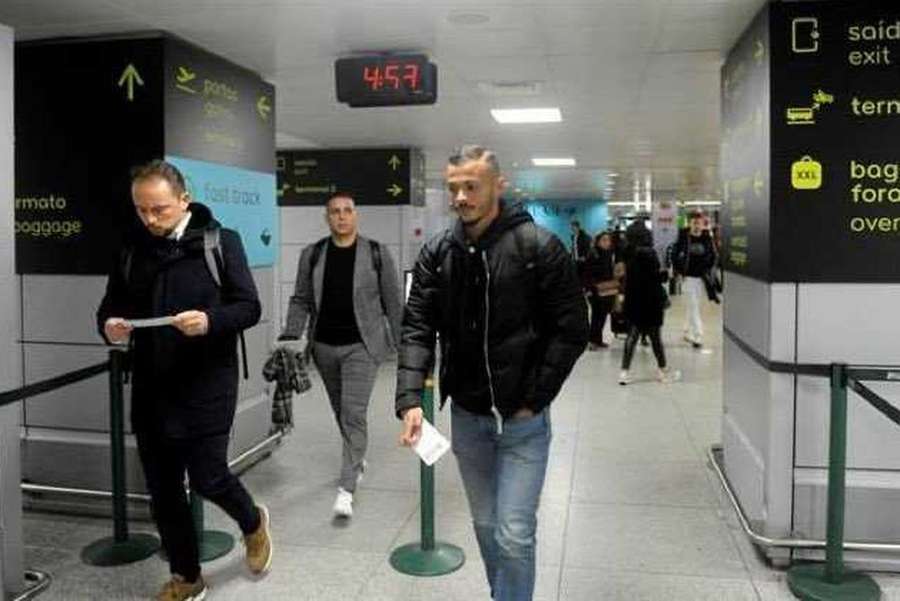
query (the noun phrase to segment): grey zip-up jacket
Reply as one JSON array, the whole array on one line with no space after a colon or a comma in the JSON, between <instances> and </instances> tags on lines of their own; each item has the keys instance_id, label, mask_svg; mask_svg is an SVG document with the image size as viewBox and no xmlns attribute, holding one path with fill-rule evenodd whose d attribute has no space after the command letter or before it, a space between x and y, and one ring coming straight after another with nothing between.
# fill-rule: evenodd
<instances>
[{"instance_id":1,"label":"grey zip-up jacket","mask_svg":"<svg viewBox=\"0 0 900 601\"><path fill-rule=\"evenodd\" d=\"M353 290L353 304L356 323L363 343L370 355L380 364L396 352L402 316L402 307L397 270L391 252L383 245L379 244L382 264L380 279L373 266L371 246L367 238L359 236L356 245ZM294 293L290 298L285 328L278 340L298 340L308 327L309 339L313 339L322 299L324 273L328 253L323 250L313 268L311 264L315 244L311 244L304 249L298 262Z\"/></svg>"}]
</instances>

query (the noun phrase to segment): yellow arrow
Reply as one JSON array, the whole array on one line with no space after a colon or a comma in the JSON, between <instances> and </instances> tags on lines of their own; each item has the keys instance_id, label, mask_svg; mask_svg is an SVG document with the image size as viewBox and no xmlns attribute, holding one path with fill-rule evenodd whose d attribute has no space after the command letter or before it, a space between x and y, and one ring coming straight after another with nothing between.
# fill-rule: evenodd
<instances>
[{"instance_id":1,"label":"yellow arrow","mask_svg":"<svg viewBox=\"0 0 900 601\"><path fill-rule=\"evenodd\" d=\"M400 185L394 184L389 188L387 190L388 193L393 195L395 198L401 194L402 194L403 190L404 189L399 186Z\"/></svg>"},{"instance_id":2,"label":"yellow arrow","mask_svg":"<svg viewBox=\"0 0 900 601\"><path fill-rule=\"evenodd\" d=\"M761 62L765 55L765 47L760 39L756 39L756 47L754 53L754 57L757 62Z\"/></svg>"},{"instance_id":3,"label":"yellow arrow","mask_svg":"<svg viewBox=\"0 0 900 601\"><path fill-rule=\"evenodd\" d=\"M134 84L136 83L142 87L144 83L134 65L129 63L123 72L118 82L118 86L122 87L127 84L127 97L129 101L133 101L134 97Z\"/></svg>"},{"instance_id":4,"label":"yellow arrow","mask_svg":"<svg viewBox=\"0 0 900 601\"><path fill-rule=\"evenodd\" d=\"M183 66L179 66L176 76L177 81L182 84L187 83L191 81L196 78L196 74L189 69Z\"/></svg>"},{"instance_id":5,"label":"yellow arrow","mask_svg":"<svg viewBox=\"0 0 900 601\"><path fill-rule=\"evenodd\" d=\"M395 172L397 169L402 163L401 159L396 155L394 155L388 160L389 167L390 165Z\"/></svg>"},{"instance_id":6,"label":"yellow arrow","mask_svg":"<svg viewBox=\"0 0 900 601\"><path fill-rule=\"evenodd\" d=\"M267 120L268 116L271 111L271 107L269 103L268 97L262 95L258 100L256 104L256 108L258 113L263 120Z\"/></svg>"}]
</instances>

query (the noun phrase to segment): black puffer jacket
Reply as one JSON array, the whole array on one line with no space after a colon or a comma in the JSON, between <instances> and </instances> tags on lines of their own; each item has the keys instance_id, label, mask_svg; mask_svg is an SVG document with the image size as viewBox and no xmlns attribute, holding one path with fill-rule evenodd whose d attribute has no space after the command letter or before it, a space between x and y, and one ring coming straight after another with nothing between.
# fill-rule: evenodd
<instances>
[{"instance_id":1,"label":"black puffer jacket","mask_svg":"<svg viewBox=\"0 0 900 601\"><path fill-rule=\"evenodd\" d=\"M104 337L104 323L109 317L140 318L170 316L190 309L207 312L209 329L205 336L187 337L172 326L134 330L133 335L132 425L134 429L172 437L186 437L229 432L234 416L238 388L237 333L258 323L262 311L256 289L238 233L228 229L219 229L223 264L221 287L217 286L206 263L204 252L204 229L220 227L206 206L190 203L191 218L184 234L178 241L152 236L143 227L131 237L132 255L127 278L121 261L110 275L105 296L97 312L97 323L100 334Z\"/></svg>"},{"instance_id":2,"label":"black puffer jacket","mask_svg":"<svg viewBox=\"0 0 900 601\"><path fill-rule=\"evenodd\" d=\"M538 413L552 402L588 342L588 327L586 307L572 257L556 236L534 224L531 216L518 205L509 206L503 203L500 215L475 244L468 243L461 223L426 243L415 265L413 283L403 319L402 340L399 356L396 408L399 417L406 408L419 406L425 377L433 364L436 335L440 333L441 355L440 378L441 407L449 395L464 408L484 414L484 398L505 418L526 407ZM486 393L480 397L481 383L486 385Z\"/></svg>"}]
</instances>

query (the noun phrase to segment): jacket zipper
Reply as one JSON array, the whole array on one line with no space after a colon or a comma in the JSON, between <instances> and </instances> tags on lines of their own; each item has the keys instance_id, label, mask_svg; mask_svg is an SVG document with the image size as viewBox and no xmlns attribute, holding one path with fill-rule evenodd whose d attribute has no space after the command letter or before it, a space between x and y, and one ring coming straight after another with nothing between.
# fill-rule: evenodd
<instances>
[{"instance_id":1,"label":"jacket zipper","mask_svg":"<svg viewBox=\"0 0 900 601\"><path fill-rule=\"evenodd\" d=\"M484 338L484 357L488 380L491 402L491 411L494 416L496 422L498 435L503 434L503 422L502 417L496 405L496 401L493 383L493 377L489 362L489 338L490 312L489 295L491 279L489 265L486 251L482 250L482 258L485 271L485 293L484 297L485 309Z\"/></svg>"}]
</instances>

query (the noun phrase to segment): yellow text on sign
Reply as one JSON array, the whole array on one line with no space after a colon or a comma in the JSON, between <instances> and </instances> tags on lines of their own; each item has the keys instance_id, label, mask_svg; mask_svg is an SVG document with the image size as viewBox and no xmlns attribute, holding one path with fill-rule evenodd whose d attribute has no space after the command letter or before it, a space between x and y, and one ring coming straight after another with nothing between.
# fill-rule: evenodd
<instances>
[{"instance_id":1,"label":"yellow text on sign","mask_svg":"<svg viewBox=\"0 0 900 601\"><path fill-rule=\"evenodd\" d=\"M799 160L793 163L791 171L791 179L793 188L800 190L813 190L821 188L823 177L822 164L808 156L804 156Z\"/></svg>"}]
</instances>

